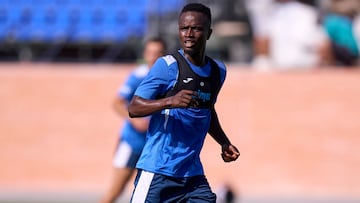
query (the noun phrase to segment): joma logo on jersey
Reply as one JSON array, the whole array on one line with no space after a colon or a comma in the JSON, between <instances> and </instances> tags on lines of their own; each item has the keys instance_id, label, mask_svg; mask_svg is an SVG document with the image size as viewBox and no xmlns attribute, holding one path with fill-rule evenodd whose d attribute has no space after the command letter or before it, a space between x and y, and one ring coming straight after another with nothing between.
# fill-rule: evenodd
<instances>
[{"instance_id":1,"label":"joma logo on jersey","mask_svg":"<svg viewBox=\"0 0 360 203\"><path fill-rule=\"evenodd\" d=\"M211 95L211 93L202 92L199 90L197 91L198 97L198 98L204 102L209 101L210 101Z\"/></svg>"},{"instance_id":2,"label":"joma logo on jersey","mask_svg":"<svg viewBox=\"0 0 360 203\"><path fill-rule=\"evenodd\" d=\"M184 83L188 83L194 79L192 78L187 78L183 80Z\"/></svg>"}]
</instances>

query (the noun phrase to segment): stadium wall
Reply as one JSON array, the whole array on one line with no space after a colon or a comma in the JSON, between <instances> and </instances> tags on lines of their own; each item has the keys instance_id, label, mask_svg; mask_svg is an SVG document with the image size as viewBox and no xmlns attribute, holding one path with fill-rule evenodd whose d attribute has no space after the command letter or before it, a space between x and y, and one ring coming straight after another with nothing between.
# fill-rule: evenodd
<instances>
[{"instance_id":1,"label":"stadium wall","mask_svg":"<svg viewBox=\"0 0 360 203\"><path fill-rule=\"evenodd\" d=\"M201 155L209 182L215 190L224 184L231 184L241 202L270 202L275 199L282 199L286 202L312 202L309 200L345 200L357 202L360 198L360 149L360 83L358 70L324 69L309 71L283 72L257 72L248 68L229 64L227 80L219 97L216 107L224 130L241 152L241 156L236 163L223 163L220 156L220 148L212 139L207 139ZM122 120L116 116L112 108L112 103L118 87L124 80L135 64L80 64L12 63L1 63L0 68L0 173L0 203L22 197L18 194L38 194L37 197L45 199L46 194L77 194L95 201L99 194L106 188L110 175L111 158ZM30 202L28 197L17 202ZM132 185L128 185L130 193Z\"/></svg>"}]
</instances>

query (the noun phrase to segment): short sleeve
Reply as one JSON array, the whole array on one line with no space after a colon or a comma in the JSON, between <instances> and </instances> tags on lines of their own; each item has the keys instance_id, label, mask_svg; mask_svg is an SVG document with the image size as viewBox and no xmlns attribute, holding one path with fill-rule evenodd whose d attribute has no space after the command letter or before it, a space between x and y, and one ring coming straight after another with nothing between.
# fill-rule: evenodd
<instances>
[{"instance_id":1,"label":"short sleeve","mask_svg":"<svg viewBox=\"0 0 360 203\"><path fill-rule=\"evenodd\" d=\"M165 92L169 84L169 69L167 64L163 58L159 58L150 70L148 74L138 87L135 92L135 95L145 99L154 99Z\"/></svg>"}]
</instances>

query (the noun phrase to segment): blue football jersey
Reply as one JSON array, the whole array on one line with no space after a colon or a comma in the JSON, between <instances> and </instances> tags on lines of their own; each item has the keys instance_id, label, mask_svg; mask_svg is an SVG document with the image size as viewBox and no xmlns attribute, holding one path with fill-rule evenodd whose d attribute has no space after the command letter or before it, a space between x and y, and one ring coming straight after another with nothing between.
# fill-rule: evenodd
<instances>
[{"instance_id":1,"label":"blue football jersey","mask_svg":"<svg viewBox=\"0 0 360 203\"><path fill-rule=\"evenodd\" d=\"M210 123L211 111L207 108L174 108L170 109L165 109L159 112L152 114L150 124L146 138L147 139L143 151L137 164L137 168L156 173L174 177L190 177L204 174L203 167L200 160L200 154ZM177 62L174 57L169 54L158 59L148 74L137 89L134 95L147 99L156 99L159 95L163 95L172 88L177 81L178 71L178 67ZM209 77L211 70L210 62L202 67L196 66L187 61L194 72L203 77ZM223 62L215 61L220 68L220 84L222 87L226 74L226 68Z\"/></svg>"}]
</instances>

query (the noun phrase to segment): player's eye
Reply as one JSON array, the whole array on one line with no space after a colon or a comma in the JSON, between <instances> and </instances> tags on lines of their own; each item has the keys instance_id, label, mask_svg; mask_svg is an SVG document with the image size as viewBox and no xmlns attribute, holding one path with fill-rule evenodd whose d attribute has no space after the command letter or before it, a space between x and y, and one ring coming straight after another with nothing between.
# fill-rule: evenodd
<instances>
[{"instance_id":1,"label":"player's eye","mask_svg":"<svg viewBox=\"0 0 360 203\"><path fill-rule=\"evenodd\" d=\"M180 28L179 26L179 30L182 31L186 31L190 28L188 27L181 26Z\"/></svg>"},{"instance_id":2,"label":"player's eye","mask_svg":"<svg viewBox=\"0 0 360 203\"><path fill-rule=\"evenodd\" d=\"M203 31L203 27L197 26L191 28L196 32L198 32Z\"/></svg>"}]
</instances>

